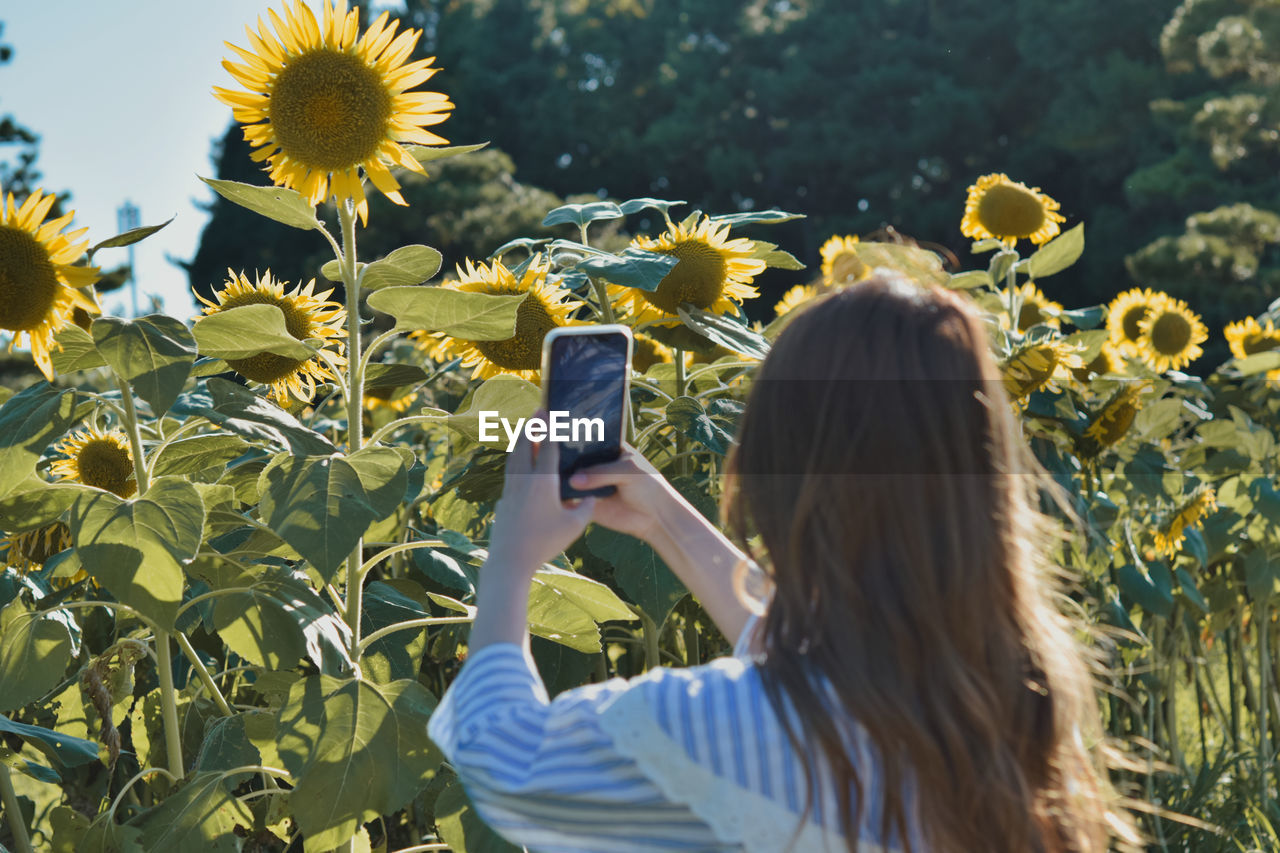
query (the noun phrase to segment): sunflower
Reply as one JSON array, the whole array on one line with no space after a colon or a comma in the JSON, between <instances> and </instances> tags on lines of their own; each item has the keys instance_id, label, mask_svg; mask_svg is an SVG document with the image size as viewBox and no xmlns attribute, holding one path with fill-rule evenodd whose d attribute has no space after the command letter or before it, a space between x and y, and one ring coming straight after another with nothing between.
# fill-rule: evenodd
<instances>
[{"instance_id":1,"label":"sunflower","mask_svg":"<svg viewBox=\"0 0 1280 853\"><path fill-rule=\"evenodd\" d=\"M1151 387L1145 382L1128 382L1101 407L1086 429L1085 434L1102 448L1109 447L1117 443L1128 432L1141 408L1140 396Z\"/></svg>"},{"instance_id":2,"label":"sunflower","mask_svg":"<svg viewBox=\"0 0 1280 853\"><path fill-rule=\"evenodd\" d=\"M61 479L67 479L111 492L121 498L130 498L136 491L137 486L132 454L127 437L120 429L104 431L92 425L89 429L76 432L59 442L53 449L63 457L52 463L51 473Z\"/></svg>"},{"instance_id":3,"label":"sunflower","mask_svg":"<svg viewBox=\"0 0 1280 853\"><path fill-rule=\"evenodd\" d=\"M1096 376L1105 376L1109 374L1122 373L1124 369L1124 363L1110 342L1106 341L1101 346L1096 356L1081 368L1072 371L1074 378L1083 383L1087 383Z\"/></svg>"},{"instance_id":4,"label":"sunflower","mask_svg":"<svg viewBox=\"0 0 1280 853\"><path fill-rule=\"evenodd\" d=\"M385 196L399 205L406 204L388 167L393 164L421 173L424 168L400 143L443 144L448 141L424 128L444 121L453 105L443 93L405 91L428 80L438 69L430 67L434 57L405 64L422 32L410 29L396 35L397 22L388 23L389 14L384 11L358 39L358 9L347 10L346 0L325 0L322 25L300 0L291 7L285 6L283 19L273 10L268 11L275 30L274 36L259 17L257 33L246 27L250 50L226 43L245 64L224 60L223 65L248 92L214 88L215 97L232 107L235 119L242 124L255 161L267 161L272 182L297 190L316 205L332 195L340 201L352 198L363 221L367 219L367 203L361 181L361 170Z\"/></svg>"},{"instance_id":5,"label":"sunflower","mask_svg":"<svg viewBox=\"0 0 1280 853\"><path fill-rule=\"evenodd\" d=\"M776 304L774 309L776 317L781 317L810 301L817 295L816 287L812 285L795 285L785 293L780 301Z\"/></svg>"},{"instance_id":6,"label":"sunflower","mask_svg":"<svg viewBox=\"0 0 1280 853\"><path fill-rule=\"evenodd\" d=\"M1280 348L1280 330L1276 329L1272 320L1267 319L1264 327L1254 317L1228 324L1223 331L1233 357L1241 359L1254 354ZM1280 380L1280 368L1266 372L1266 380Z\"/></svg>"},{"instance_id":7,"label":"sunflower","mask_svg":"<svg viewBox=\"0 0 1280 853\"><path fill-rule=\"evenodd\" d=\"M821 269L823 280L828 286L836 286L853 283L866 278L871 274L871 268L859 257L857 249L859 237L847 235L843 237L832 236L823 245L820 250L822 261Z\"/></svg>"},{"instance_id":8,"label":"sunflower","mask_svg":"<svg viewBox=\"0 0 1280 853\"><path fill-rule=\"evenodd\" d=\"M674 354L670 347L643 333L634 333L632 364L633 370L642 374L647 372L653 365L661 363L674 363Z\"/></svg>"},{"instance_id":9,"label":"sunflower","mask_svg":"<svg viewBox=\"0 0 1280 853\"><path fill-rule=\"evenodd\" d=\"M583 303L572 298L570 292L547 282L549 262L536 254L519 280L498 260L488 265L467 260L465 268L458 266L458 279L439 286L460 291L499 295L528 294L519 306L514 336L496 341L473 341L441 335L434 336L439 342L429 351L437 358L461 357L463 367L474 367L473 377L485 379L504 373L517 375L535 382L539 375L543 340L548 332L557 327L579 324L569 318L569 314Z\"/></svg>"},{"instance_id":10,"label":"sunflower","mask_svg":"<svg viewBox=\"0 0 1280 853\"><path fill-rule=\"evenodd\" d=\"M5 197L0 188L0 304L0 330L11 334L10 350L25 337L36 365L47 379L53 380L54 374L49 354L57 332L71 323L73 310L78 307L96 314L99 310L88 287L98 278L99 268L71 264L86 251L88 241L82 238L87 228L62 233L71 222L75 212L47 222L43 221L57 199L37 188L19 207L12 192Z\"/></svg>"},{"instance_id":11,"label":"sunflower","mask_svg":"<svg viewBox=\"0 0 1280 853\"><path fill-rule=\"evenodd\" d=\"M1204 350L1198 345L1207 339L1208 332L1200 317L1190 310L1184 301L1167 296L1138 323L1141 333L1137 346L1139 356L1155 371L1177 370L1198 358Z\"/></svg>"},{"instance_id":12,"label":"sunflower","mask_svg":"<svg viewBox=\"0 0 1280 853\"><path fill-rule=\"evenodd\" d=\"M1070 378L1072 370L1082 368L1083 362L1079 353L1081 347L1059 340L1049 340L1024 346L1013 352L1003 365L1003 382L1011 400L1020 400L1041 389L1058 390L1056 382Z\"/></svg>"},{"instance_id":13,"label":"sunflower","mask_svg":"<svg viewBox=\"0 0 1280 853\"><path fill-rule=\"evenodd\" d=\"M72 535L68 526L60 521L40 528L0 538L0 566L13 567L21 573L25 573L43 565L48 559L73 545Z\"/></svg>"},{"instance_id":14,"label":"sunflower","mask_svg":"<svg viewBox=\"0 0 1280 853\"><path fill-rule=\"evenodd\" d=\"M372 411L379 409L387 409L398 414L407 411L412 405L416 397L416 389L412 386L406 387L366 387L363 398L366 408Z\"/></svg>"},{"instance_id":15,"label":"sunflower","mask_svg":"<svg viewBox=\"0 0 1280 853\"><path fill-rule=\"evenodd\" d=\"M1216 496L1212 487L1202 486L1160 526L1154 531L1155 548L1168 556L1173 556L1184 541L1187 529L1198 525L1209 512L1216 507Z\"/></svg>"},{"instance_id":16,"label":"sunflower","mask_svg":"<svg viewBox=\"0 0 1280 853\"><path fill-rule=\"evenodd\" d=\"M1037 245L1047 242L1059 233L1059 224L1065 220L1058 212L1060 205L1052 198L1019 182L1015 182L1002 172L981 176L969 189L961 229L963 235L976 239L998 239L1011 247L1019 239L1028 238Z\"/></svg>"},{"instance_id":17,"label":"sunflower","mask_svg":"<svg viewBox=\"0 0 1280 853\"><path fill-rule=\"evenodd\" d=\"M1110 342L1119 354L1128 355L1136 355L1138 351L1138 343L1142 336L1140 324L1146 318L1153 308L1169 298L1166 293L1145 289L1133 288L1116 296L1108 306L1107 328L1110 334Z\"/></svg>"},{"instance_id":18,"label":"sunflower","mask_svg":"<svg viewBox=\"0 0 1280 853\"><path fill-rule=\"evenodd\" d=\"M680 304L691 302L695 307L724 314L734 309L735 303L758 296L756 288L750 285L751 280L766 268L764 260L752 258L754 243L744 238L727 239L729 226L716 223L706 216L699 222L676 225L655 240L642 236L631 241L634 248L676 257L678 261L653 292L613 285L609 286L609 294L628 304L628 309L638 322L677 317Z\"/></svg>"},{"instance_id":19,"label":"sunflower","mask_svg":"<svg viewBox=\"0 0 1280 853\"><path fill-rule=\"evenodd\" d=\"M1016 288L1020 298L1020 305L1018 321L1018 332L1024 332L1033 326L1042 324L1060 330L1060 321L1058 315L1063 309L1063 305L1048 299L1032 281L1028 281ZM1008 327L1008 316L1007 311L1001 318L1003 326Z\"/></svg>"},{"instance_id":20,"label":"sunflower","mask_svg":"<svg viewBox=\"0 0 1280 853\"><path fill-rule=\"evenodd\" d=\"M238 275L229 268L227 283L214 293L215 303L196 295L205 306L203 313L208 315L252 304L274 305L282 311L287 332L300 341L316 339L322 344L334 341L335 349L327 351L328 357L338 368L346 363L340 338L344 335L345 309L335 302L326 301L332 290L314 294L315 280L285 293L284 286L289 283L273 279L269 270L251 284L243 273ZM270 385L272 396L282 403L287 402L289 394L302 401L308 401L315 395L316 381L337 380L330 366L317 355L302 361L267 351L244 359L228 359L228 366L247 379Z\"/></svg>"}]
</instances>

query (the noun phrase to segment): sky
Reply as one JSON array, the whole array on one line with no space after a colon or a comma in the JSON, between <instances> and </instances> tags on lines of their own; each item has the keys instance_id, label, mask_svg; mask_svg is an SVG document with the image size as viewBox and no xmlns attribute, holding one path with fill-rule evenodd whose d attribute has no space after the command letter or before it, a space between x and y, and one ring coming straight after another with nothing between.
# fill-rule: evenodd
<instances>
[{"instance_id":1,"label":"sky","mask_svg":"<svg viewBox=\"0 0 1280 853\"><path fill-rule=\"evenodd\" d=\"M185 319L195 311L185 272L165 258L189 259L193 256L207 215L195 206L214 195L196 176L213 176L212 143L222 136L231 120L230 108L213 98L211 87L239 88L220 64L230 53L223 41L246 45L244 26L282 3L265 0L131 0L125 4L92 0L31 0L0 5L1 41L13 47L13 61L0 66L0 115L12 114L17 122L40 136L38 167L46 191L72 193L68 208L75 211L74 227L88 226L91 244L117 234L117 209L128 199L140 209L142 224L157 224L176 215L169 227L135 246L140 313L148 313L151 294L163 301L164 312ZM127 262L127 248L101 251L94 260L106 270ZM131 314L127 290L104 296L109 313Z\"/></svg>"}]
</instances>

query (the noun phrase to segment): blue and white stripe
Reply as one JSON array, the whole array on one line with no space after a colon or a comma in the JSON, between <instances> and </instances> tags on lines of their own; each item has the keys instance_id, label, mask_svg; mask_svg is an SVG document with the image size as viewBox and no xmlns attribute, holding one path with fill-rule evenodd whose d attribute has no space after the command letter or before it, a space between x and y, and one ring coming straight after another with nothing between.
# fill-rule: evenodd
<instances>
[{"instance_id":1,"label":"blue and white stripe","mask_svg":"<svg viewBox=\"0 0 1280 853\"><path fill-rule=\"evenodd\" d=\"M790 745L764 692L758 668L743 659L729 658L691 669L659 669L632 681L617 679L564 692L551 702L529 656L515 644L495 644L472 654L430 720L429 732L454 768L481 817L508 840L542 853L632 853L636 851L784 851L762 846L751 824L769 814L789 838L798 828L805 801L804 766ZM795 850L845 849L836 832L838 810L831 784L824 784L805 828L809 841L795 844ZM860 772L869 804L880 801L878 777L867 750L859 743ZM867 814L861 837L866 850L881 850L873 815ZM715 809L741 809L738 815L719 815Z\"/></svg>"}]
</instances>

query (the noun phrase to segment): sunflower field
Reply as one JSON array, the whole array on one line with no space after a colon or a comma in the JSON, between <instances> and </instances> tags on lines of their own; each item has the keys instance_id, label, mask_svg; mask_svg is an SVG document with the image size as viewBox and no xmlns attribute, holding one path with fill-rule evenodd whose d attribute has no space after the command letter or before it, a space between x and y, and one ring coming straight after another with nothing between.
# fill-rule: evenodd
<instances>
[{"instance_id":1,"label":"sunflower field","mask_svg":"<svg viewBox=\"0 0 1280 853\"><path fill-rule=\"evenodd\" d=\"M879 267L965 293L985 312L1007 389L1037 456L1073 502L1075 534L1058 559L1080 579L1070 596L1106 665L1103 720L1123 759L1115 780L1137 810L1151 850L1280 850L1275 756L1280 738L1277 591L1280 585L1279 399L1269 391L1280 375L1280 304L1222 329L1234 357L1204 378L1184 373L1210 332L1185 302L1149 288L1126 291L1108 304L1067 308L1045 297L1038 283L1072 266L1085 252L1084 224L1067 228L1052 197L1000 174L976 177L958 225L987 267L960 271L919 246L833 234L822 248L822 270L784 295L768 324L748 322L744 309L766 268L802 269L794 255L754 235L801 215L775 210L711 214L652 197L556 206L542 222L561 236L512 240L441 275L442 254L422 244L361 260L356 245L374 191L401 205L397 170L424 173L444 158L469 156L484 144L451 145L433 131L454 108L445 94L419 89L435 72L431 60L408 61L420 34L326 1L320 18L299 2L269 14L224 63L236 88L218 88L272 183L262 186L205 178L221 198L327 245L333 260L291 282L281 270L233 270L196 317L103 315L95 294L95 255L145 239L162 226L143 227L93 243L40 189L0 210L0 329L32 357L45 380L0 395L0 846L11 850L514 851L481 822L426 733L426 721L465 657L477 577L504 471L505 447L480 440L479 411L524 418L538 408L541 341L553 327L600 322L629 324L636 340L628 437L706 515L715 518L724 461L753 371L793 312L824 291L856 286ZM536 576L528 614L535 656L550 692L664 665L698 665L730 646L647 544L596 526ZM642 215L661 224L649 235L628 231Z\"/></svg>"}]
</instances>

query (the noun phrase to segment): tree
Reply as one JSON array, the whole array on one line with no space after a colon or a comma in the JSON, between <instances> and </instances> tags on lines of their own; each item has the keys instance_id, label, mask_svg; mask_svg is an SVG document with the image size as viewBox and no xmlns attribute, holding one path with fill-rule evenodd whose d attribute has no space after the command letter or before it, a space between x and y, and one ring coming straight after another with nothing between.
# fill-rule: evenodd
<instances>
[{"instance_id":1,"label":"tree","mask_svg":"<svg viewBox=\"0 0 1280 853\"><path fill-rule=\"evenodd\" d=\"M11 160L8 155L0 159L0 184L5 194L13 193L19 203L28 196L41 176L34 165L38 155L39 137L16 120L11 114L0 114L0 146L7 154L10 148L16 149ZM10 45L0 43L0 65L10 62L14 53ZM3 34L3 22L0 22L0 34Z\"/></svg>"},{"instance_id":2,"label":"tree","mask_svg":"<svg viewBox=\"0 0 1280 853\"><path fill-rule=\"evenodd\" d=\"M1161 33L1160 46L1169 71L1178 82L1177 97L1155 101L1152 109L1174 146L1165 158L1136 172L1129 181L1129 195L1139 213L1161 210L1179 217L1165 233L1128 257L1127 266L1135 281L1187 299L1215 333L1232 320L1262 312L1280 293L1280 219L1273 210L1280 184L1280 99L1274 93L1280 78L1280 8L1264 0L1186 0L1176 10ZM1203 363L1216 363L1227 357L1226 346L1216 333L1206 345Z\"/></svg>"}]
</instances>

